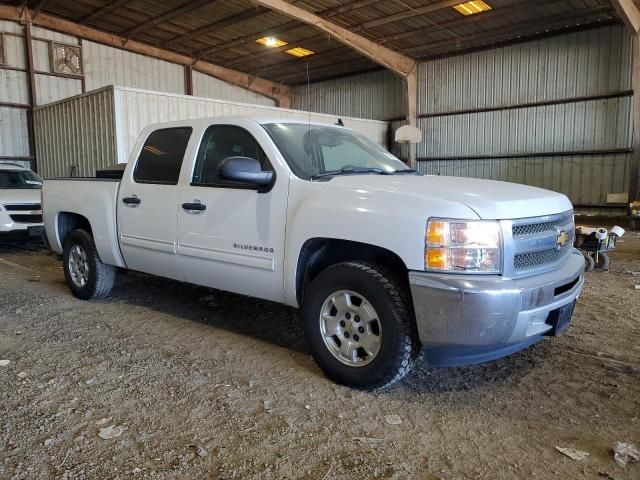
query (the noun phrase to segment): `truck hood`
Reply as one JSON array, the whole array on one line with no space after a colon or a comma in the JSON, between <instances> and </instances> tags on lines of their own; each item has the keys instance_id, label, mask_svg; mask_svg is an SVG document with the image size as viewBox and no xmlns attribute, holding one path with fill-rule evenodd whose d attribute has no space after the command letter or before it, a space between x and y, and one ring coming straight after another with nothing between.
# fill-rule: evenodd
<instances>
[{"instance_id":1,"label":"truck hood","mask_svg":"<svg viewBox=\"0 0 640 480\"><path fill-rule=\"evenodd\" d=\"M22 203L29 203L40 204L41 199L40 195L41 191L40 189L0 189L0 205Z\"/></svg>"},{"instance_id":2,"label":"truck hood","mask_svg":"<svg viewBox=\"0 0 640 480\"><path fill-rule=\"evenodd\" d=\"M567 211L573 208L571 203L565 195L547 190L519 184L462 177L402 175L344 175L331 178L328 183L336 187L368 190L372 193L379 192L398 193L428 202L434 199L460 203L471 209L482 219L509 219L533 217L553 214Z\"/></svg>"}]
</instances>

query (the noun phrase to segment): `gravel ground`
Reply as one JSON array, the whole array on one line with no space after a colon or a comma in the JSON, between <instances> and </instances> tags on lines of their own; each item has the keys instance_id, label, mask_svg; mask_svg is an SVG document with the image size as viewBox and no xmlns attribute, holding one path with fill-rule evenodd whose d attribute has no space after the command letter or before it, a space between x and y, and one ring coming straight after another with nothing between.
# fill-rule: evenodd
<instances>
[{"instance_id":1,"label":"gravel ground","mask_svg":"<svg viewBox=\"0 0 640 480\"><path fill-rule=\"evenodd\" d=\"M585 292L578 302L572 326L559 338L547 339L521 353L484 365L452 369L436 369L420 364L406 380L385 392L367 393L338 386L325 379L308 354L295 310L279 305L132 273L121 275L112 296L105 301L83 302L72 297L65 285L59 260L51 253L4 246L0 250L0 358L11 362L0 369L0 479L75 479L148 478L161 479L296 478L321 480L362 478L417 479L502 479L525 478L584 479L640 479L640 463L620 467L613 461L612 448L617 441L640 444L640 291L633 288L640 280L629 271L640 271L640 236L630 233L612 256L611 272L588 273ZM573 448L591 454L579 462L560 453L555 447ZM111 425L115 438L102 439L98 434Z\"/></svg>"}]
</instances>

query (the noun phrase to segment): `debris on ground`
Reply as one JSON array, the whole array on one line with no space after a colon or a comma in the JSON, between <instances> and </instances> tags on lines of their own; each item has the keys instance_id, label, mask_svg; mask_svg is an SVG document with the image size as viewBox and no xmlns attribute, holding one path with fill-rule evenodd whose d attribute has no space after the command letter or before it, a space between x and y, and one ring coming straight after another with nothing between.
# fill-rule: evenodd
<instances>
[{"instance_id":1,"label":"debris on ground","mask_svg":"<svg viewBox=\"0 0 640 480\"><path fill-rule=\"evenodd\" d=\"M10 361L11 360L2 359L4 360L0 360L0 367L4 367L8 365L9 365Z\"/></svg>"},{"instance_id":2,"label":"debris on ground","mask_svg":"<svg viewBox=\"0 0 640 480\"><path fill-rule=\"evenodd\" d=\"M205 457L208 455L208 451L203 447L202 446L198 446L196 450L196 454L200 457Z\"/></svg>"},{"instance_id":3,"label":"debris on ground","mask_svg":"<svg viewBox=\"0 0 640 480\"><path fill-rule=\"evenodd\" d=\"M27 372L23 371L22 371L18 373L17 376L19 379L23 379L23 380L27 378L28 376Z\"/></svg>"},{"instance_id":4,"label":"debris on ground","mask_svg":"<svg viewBox=\"0 0 640 480\"><path fill-rule=\"evenodd\" d=\"M366 437L352 437L353 440L359 443L366 445L378 445L382 443L383 439L378 438Z\"/></svg>"},{"instance_id":5,"label":"debris on ground","mask_svg":"<svg viewBox=\"0 0 640 480\"><path fill-rule=\"evenodd\" d=\"M640 284L636 284L635 287L636 290L640 290Z\"/></svg>"},{"instance_id":6,"label":"debris on ground","mask_svg":"<svg viewBox=\"0 0 640 480\"><path fill-rule=\"evenodd\" d=\"M634 373L638 372L639 368L626 363L618 362L614 362L611 361L603 363L603 367L608 370L619 373Z\"/></svg>"},{"instance_id":7,"label":"debris on ground","mask_svg":"<svg viewBox=\"0 0 640 480\"><path fill-rule=\"evenodd\" d=\"M387 424L392 425L399 425L403 423L401 417L398 415L393 414L391 415L387 415L384 417Z\"/></svg>"},{"instance_id":8,"label":"debris on ground","mask_svg":"<svg viewBox=\"0 0 640 480\"><path fill-rule=\"evenodd\" d=\"M586 452L570 448L556 446L555 448L561 453L566 456L574 460L580 461L591 455L587 452Z\"/></svg>"},{"instance_id":9,"label":"debris on ground","mask_svg":"<svg viewBox=\"0 0 640 480\"><path fill-rule=\"evenodd\" d=\"M99 437L105 440L114 438L120 436L124 431L124 426L117 426L113 425L102 429L98 433Z\"/></svg>"},{"instance_id":10,"label":"debris on ground","mask_svg":"<svg viewBox=\"0 0 640 480\"><path fill-rule=\"evenodd\" d=\"M270 413L272 409L272 402L269 400L264 400L263 402L263 406L264 410L266 413Z\"/></svg>"},{"instance_id":11,"label":"debris on ground","mask_svg":"<svg viewBox=\"0 0 640 480\"><path fill-rule=\"evenodd\" d=\"M103 425L110 421L111 419L111 417L103 417L95 422L96 425L99 426Z\"/></svg>"},{"instance_id":12,"label":"debris on ground","mask_svg":"<svg viewBox=\"0 0 640 480\"><path fill-rule=\"evenodd\" d=\"M640 461L640 453L634 444L619 442L617 442L613 449L614 453L614 459L617 464L622 467L625 467L627 463L632 463Z\"/></svg>"}]
</instances>

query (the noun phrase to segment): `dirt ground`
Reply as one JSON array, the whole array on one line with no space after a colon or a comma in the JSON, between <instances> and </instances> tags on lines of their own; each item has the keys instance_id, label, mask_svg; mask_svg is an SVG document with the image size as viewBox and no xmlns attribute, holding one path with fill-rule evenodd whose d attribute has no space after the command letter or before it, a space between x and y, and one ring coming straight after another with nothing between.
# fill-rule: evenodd
<instances>
[{"instance_id":1,"label":"dirt ground","mask_svg":"<svg viewBox=\"0 0 640 480\"><path fill-rule=\"evenodd\" d=\"M131 273L120 277L111 299L85 303L72 297L64 282L60 263L52 253L0 246L0 358L11 362L0 368L0 479L116 479L137 478L170 479L350 479L357 478L420 479L640 479L640 463L619 467L611 457L616 441L640 444L640 291L633 288L640 280L630 272L640 272L640 235L630 232L612 256L611 271L588 273L585 292L579 300L571 327L559 338L548 338L523 352L485 365L451 369L434 369L421 364L400 384L384 392L366 393L338 386L325 379L308 354L295 310L275 304ZM580 462L559 453L555 446L584 450L591 455ZM97 433L108 426L123 427L121 436L104 440Z\"/></svg>"}]
</instances>

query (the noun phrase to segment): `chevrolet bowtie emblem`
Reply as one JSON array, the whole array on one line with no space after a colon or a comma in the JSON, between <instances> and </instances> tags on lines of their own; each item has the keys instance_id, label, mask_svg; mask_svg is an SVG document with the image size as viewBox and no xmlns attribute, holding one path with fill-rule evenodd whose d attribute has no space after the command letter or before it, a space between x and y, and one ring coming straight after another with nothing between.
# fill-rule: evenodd
<instances>
[{"instance_id":1,"label":"chevrolet bowtie emblem","mask_svg":"<svg viewBox=\"0 0 640 480\"><path fill-rule=\"evenodd\" d=\"M556 244L558 248L560 248L566 244L569 240L569 236L567 232L563 230L559 232L558 233L556 240Z\"/></svg>"}]
</instances>

